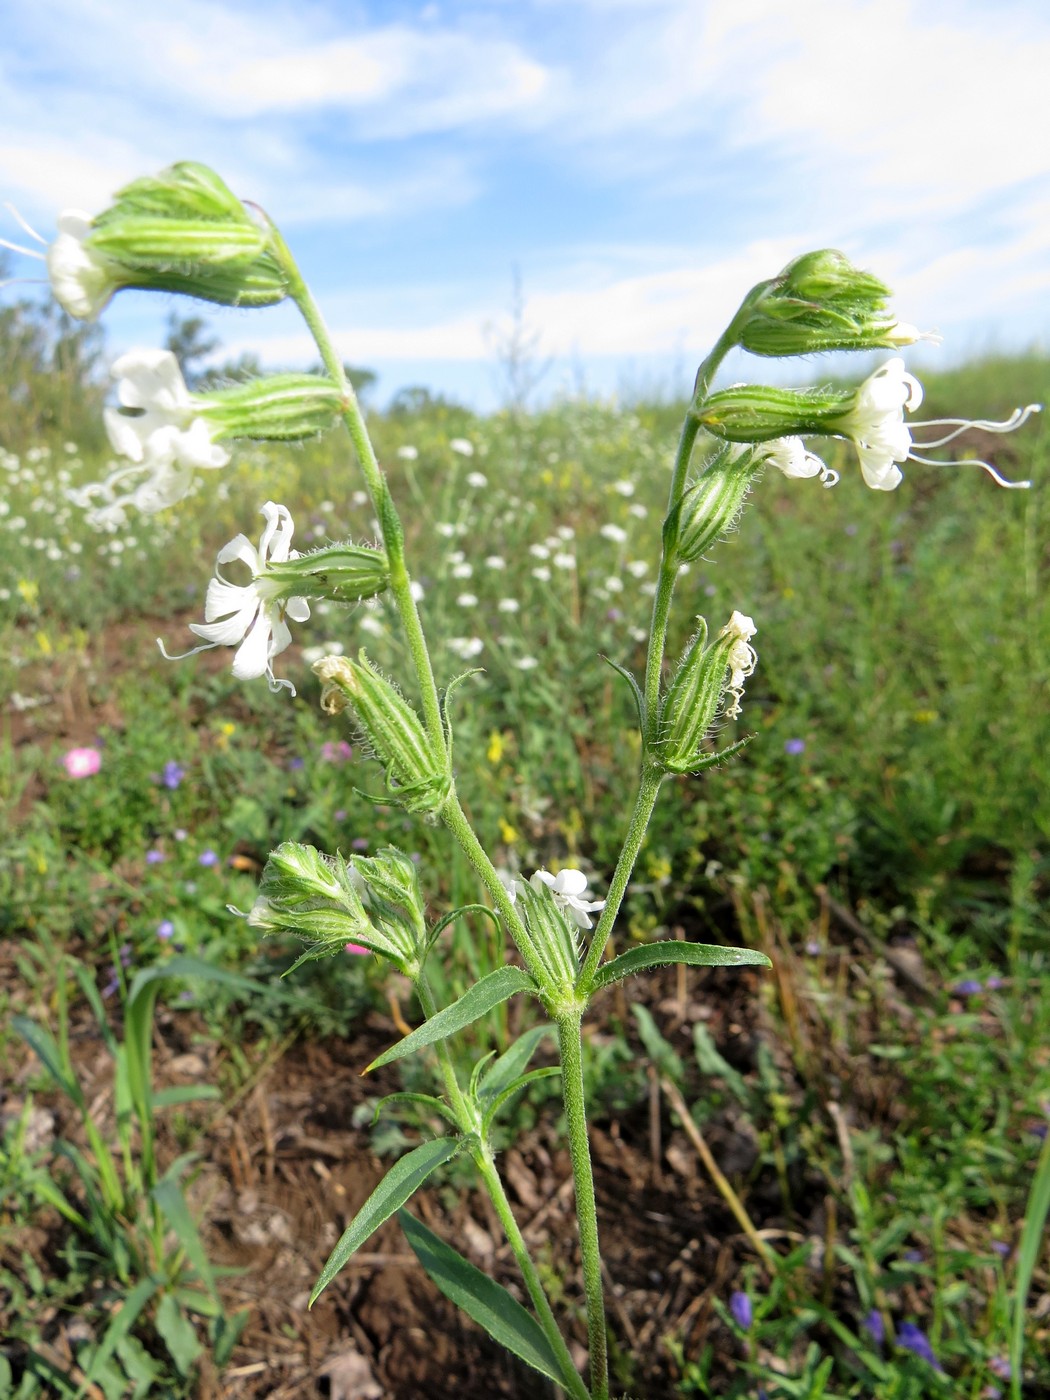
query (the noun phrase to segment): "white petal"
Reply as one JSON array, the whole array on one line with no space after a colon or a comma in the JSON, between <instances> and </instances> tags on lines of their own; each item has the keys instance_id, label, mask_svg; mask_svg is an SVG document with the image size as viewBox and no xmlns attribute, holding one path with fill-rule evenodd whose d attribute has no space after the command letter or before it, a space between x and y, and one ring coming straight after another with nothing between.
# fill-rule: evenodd
<instances>
[{"instance_id":1,"label":"white petal","mask_svg":"<svg viewBox=\"0 0 1050 1400\"><path fill-rule=\"evenodd\" d=\"M587 876L581 871L573 869L563 869L558 875L554 883L554 888L557 893L567 896L582 896L587 888Z\"/></svg>"},{"instance_id":2,"label":"white petal","mask_svg":"<svg viewBox=\"0 0 1050 1400\"><path fill-rule=\"evenodd\" d=\"M108 407L103 410L104 423L109 440L114 452L135 462L142 462L145 454L144 438L137 429L137 420Z\"/></svg>"},{"instance_id":3,"label":"white petal","mask_svg":"<svg viewBox=\"0 0 1050 1400\"><path fill-rule=\"evenodd\" d=\"M176 357L171 351L153 348L139 348L126 353L115 361L111 368L111 375L118 380L118 396L121 403L128 407L153 409L181 418L190 407L190 398Z\"/></svg>"},{"instance_id":4,"label":"white petal","mask_svg":"<svg viewBox=\"0 0 1050 1400\"><path fill-rule=\"evenodd\" d=\"M189 623L190 630L207 641L217 645L232 646L242 642L251 629L256 612L264 612L257 602L254 608L246 608L228 618L207 624Z\"/></svg>"},{"instance_id":5,"label":"white petal","mask_svg":"<svg viewBox=\"0 0 1050 1400\"><path fill-rule=\"evenodd\" d=\"M310 609L308 601L304 598L294 597L287 600L284 605L284 614L293 621L299 623L307 621L310 616Z\"/></svg>"},{"instance_id":6,"label":"white petal","mask_svg":"<svg viewBox=\"0 0 1050 1400\"><path fill-rule=\"evenodd\" d=\"M203 418L198 417L192 421L189 427L178 432L174 445L176 455L185 465L208 469L220 468L229 462L230 454L212 441L208 425Z\"/></svg>"},{"instance_id":7,"label":"white petal","mask_svg":"<svg viewBox=\"0 0 1050 1400\"><path fill-rule=\"evenodd\" d=\"M555 885L555 877L549 872L545 870L540 870L531 875L529 883L538 891L545 885L553 889Z\"/></svg>"},{"instance_id":8,"label":"white petal","mask_svg":"<svg viewBox=\"0 0 1050 1400\"><path fill-rule=\"evenodd\" d=\"M259 616L235 654L232 667L234 676L239 679L253 679L265 674L269 665L270 656L271 622L265 609L260 609Z\"/></svg>"},{"instance_id":9,"label":"white petal","mask_svg":"<svg viewBox=\"0 0 1050 1400\"><path fill-rule=\"evenodd\" d=\"M216 576L208 584L205 606L205 618L207 622L212 622L219 618L250 608L254 617L254 610L260 600L256 590L250 586L238 586Z\"/></svg>"},{"instance_id":10,"label":"white petal","mask_svg":"<svg viewBox=\"0 0 1050 1400\"><path fill-rule=\"evenodd\" d=\"M220 549L217 559L217 564L222 564L230 562L236 559L246 564L255 576L263 571L264 565L255 546L250 542L244 534L239 534Z\"/></svg>"},{"instance_id":11,"label":"white petal","mask_svg":"<svg viewBox=\"0 0 1050 1400\"><path fill-rule=\"evenodd\" d=\"M272 610L269 610L268 614L271 630L271 637L268 649L268 655L271 659L285 650L291 643L291 633L284 619Z\"/></svg>"}]
</instances>

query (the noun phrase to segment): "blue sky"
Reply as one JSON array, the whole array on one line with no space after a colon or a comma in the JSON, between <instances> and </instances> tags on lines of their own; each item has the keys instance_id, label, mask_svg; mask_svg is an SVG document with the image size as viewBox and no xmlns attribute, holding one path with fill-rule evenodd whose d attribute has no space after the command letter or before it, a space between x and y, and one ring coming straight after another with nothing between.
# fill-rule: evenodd
<instances>
[{"instance_id":1,"label":"blue sky","mask_svg":"<svg viewBox=\"0 0 1050 1400\"><path fill-rule=\"evenodd\" d=\"M283 229L321 302L345 359L380 371L379 401L416 382L487 409L499 395L492 343L505 333L515 271L520 275L527 320L550 364L542 390L680 389L746 289L806 248L836 245L894 286L899 316L943 334L942 363L984 350L1046 342L1050 328L1050 11L1043 3L889 0L486 0L474 4L220 3L211 0L40 0L5 8L0 67L0 190L48 238L60 208L100 209L120 183L184 157L211 163L240 195L262 204ZM256 348L270 365L306 364L313 356L296 314L285 306L260 313L207 310L225 356ZM122 292L103 316L114 350L160 342L169 300ZM25 241L12 218L0 236Z\"/></svg>"}]
</instances>

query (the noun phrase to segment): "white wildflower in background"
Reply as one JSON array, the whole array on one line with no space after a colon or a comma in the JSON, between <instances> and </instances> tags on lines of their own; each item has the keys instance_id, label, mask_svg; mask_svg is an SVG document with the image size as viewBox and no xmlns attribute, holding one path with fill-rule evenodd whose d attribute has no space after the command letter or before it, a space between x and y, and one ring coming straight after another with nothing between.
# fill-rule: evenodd
<instances>
[{"instance_id":1,"label":"white wildflower in background","mask_svg":"<svg viewBox=\"0 0 1050 1400\"><path fill-rule=\"evenodd\" d=\"M360 629L372 635L379 637L386 634L386 626L380 618L372 614L367 614L360 618L359 625Z\"/></svg>"},{"instance_id":2,"label":"white wildflower in background","mask_svg":"<svg viewBox=\"0 0 1050 1400\"><path fill-rule=\"evenodd\" d=\"M412 580L410 584L410 593L413 600L418 603L424 599L425 595L425 591L423 585L416 580Z\"/></svg>"},{"instance_id":3,"label":"white wildflower in background","mask_svg":"<svg viewBox=\"0 0 1050 1400\"><path fill-rule=\"evenodd\" d=\"M611 593L619 593L623 591L624 585L622 579L618 576L610 576L605 579L604 584L605 589Z\"/></svg>"},{"instance_id":4,"label":"white wildflower in background","mask_svg":"<svg viewBox=\"0 0 1050 1400\"><path fill-rule=\"evenodd\" d=\"M606 900L588 900L584 897L587 892L588 878L582 871L569 868L561 870L556 876L545 870L536 871L530 878L530 884L538 891L545 886L550 889L558 906L582 929L593 927L589 915L604 908Z\"/></svg>"},{"instance_id":5,"label":"white wildflower in background","mask_svg":"<svg viewBox=\"0 0 1050 1400\"><path fill-rule=\"evenodd\" d=\"M472 593L466 592L459 595L456 600L458 606L465 608L471 608L476 606L478 602L477 596Z\"/></svg>"},{"instance_id":6,"label":"white wildflower in background","mask_svg":"<svg viewBox=\"0 0 1050 1400\"><path fill-rule=\"evenodd\" d=\"M599 534L612 542L619 544L625 543L628 537L627 532L622 527L611 522L607 522L600 527Z\"/></svg>"},{"instance_id":7,"label":"white wildflower in background","mask_svg":"<svg viewBox=\"0 0 1050 1400\"><path fill-rule=\"evenodd\" d=\"M449 449L460 455L467 457L473 457L475 449L473 445L469 440L462 438L452 438L449 443Z\"/></svg>"},{"instance_id":8,"label":"white wildflower in background","mask_svg":"<svg viewBox=\"0 0 1050 1400\"><path fill-rule=\"evenodd\" d=\"M460 659L469 660L480 654L484 646L482 639L475 637L464 638L460 637L449 638L447 645L450 651Z\"/></svg>"},{"instance_id":9,"label":"white wildflower in background","mask_svg":"<svg viewBox=\"0 0 1050 1400\"><path fill-rule=\"evenodd\" d=\"M648 514L648 508L643 504L639 502L634 502L628 508L628 513L635 518L644 519Z\"/></svg>"},{"instance_id":10,"label":"white wildflower in background","mask_svg":"<svg viewBox=\"0 0 1050 1400\"><path fill-rule=\"evenodd\" d=\"M477 471L469 472L466 478L467 484L473 488L480 489L488 485L488 478L482 473Z\"/></svg>"},{"instance_id":11,"label":"white wildflower in background","mask_svg":"<svg viewBox=\"0 0 1050 1400\"><path fill-rule=\"evenodd\" d=\"M633 495L635 491L635 486L633 482L628 479L623 479L613 484L612 489L625 498Z\"/></svg>"},{"instance_id":12,"label":"white wildflower in background","mask_svg":"<svg viewBox=\"0 0 1050 1400\"><path fill-rule=\"evenodd\" d=\"M550 550L545 544L535 543L529 546L529 552L532 556L541 560L547 560L550 556Z\"/></svg>"},{"instance_id":13,"label":"white wildflower in background","mask_svg":"<svg viewBox=\"0 0 1050 1400\"><path fill-rule=\"evenodd\" d=\"M549 582L551 578L551 570L545 566L538 566L531 571L533 577L542 582Z\"/></svg>"},{"instance_id":14,"label":"white wildflower in background","mask_svg":"<svg viewBox=\"0 0 1050 1400\"><path fill-rule=\"evenodd\" d=\"M576 532L574 528L570 526L564 525L556 528L555 535L563 542L567 543L575 538Z\"/></svg>"},{"instance_id":15,"label":"white wildflower in background","mask_svg":"<svg viewBox=\"0 0 1050 1400\"><path fill-rule=\"evenodd\" d=\"M526 671L533 669L539 665L538 660L534 657L527 655L519 658L513 663L518 670Z\"/></svg>"},{"instance_id":16,"label":"white wildflower in background","mask_svg":"<svg viewBox=\"0 0 1050 1400\"><path fill-rule=\"evenodd\" d=\"M487 568L498 571L506 569L506 563L502 556L492 555L486 558L484 562Z\"/></svg>"},{"instance_id":17,"label":"white wildflower in background","mask_svg":"<svg viewBox=\"0 0 1050 1400\"><path fill-rule=\"evenodd\" d=\"M274 678L272 660L289 646L292 638L285 618L301 623L311 616L308 601L299 597L276 601L266 578L267 565L299 557L290 547L294 527L288 508L268 501L261 510L266 522L257 548L241 533L218 552L215 577L209 583L206 596L204 624L190 623L190 630L205 640L205 644L175 658L168 655L160 638L157 643L167 660L181 659L218 646L237 646L232 669L237 679L252 679L265 675L272 692L286 686L294 696L295 688L289 681ZM253 577L247 585L233 585L221 575L220 566L236 559L250 567Z\"/></svg>"},{"instance_id":18,"label":"white wildflower in background","mask_svg":"<svg viewBox=\"0 0 1050 1400\"><path fill-rule=\"evenodd\" d=\"M445 538L454 538L458 532L455 524L448 522L437 522L434 527L437 534Z\"/></svg>"},{"instance_id":19,"label":"white wildflower in background","mask_svg":"<svg viewBox=\"0 0 1050 1400\"><path fill-rule=\"evenodd\" d=\"M498 611L505 614L510 614L517 613L520 609L520 605L519 601L511 597L507 597L499 600L497 607Z\"/></svg>"},{"instance_id":20,"label":"white wildflower in background","mask_svg":"<svg viewBox=\"0 0 1050 1400\"><path fill-rule=\"evenodd\" d=\"M402 460L413 461L418 459L418 449L412 445L404 444L397 449L396 455Z\"/></svg>"},{"instance_id":21,"label":"white wildflower in background","mask_svg":"<svg viewBox=\"0 0 1050 1400\"><path fill-rule=\"evenodd\" d=\"M576 568L576 558L574 554L566 552L559 552L554 554L552 562L557 568L564 570L571 570Z\"/></svg>"},{"instance_id":22,"label":"white wildflower in background","mask_svg":"<svg viewBox=\"0 0 1050 1400\"><path fill-rule=\"evenodd\" d=\"M648 571L649 566L647 561L643 560L633 560L626 564L627 571L635 578L642 578Z\"/></svg>"},{"instance_id":23,"label":"white wildflower in background","mask_svg":"<svg viewBox=\"0 0 1050 1400\"><path fill-rule=\"evenodd\" d=\"M467 562L455 562L451 570L451 574L453 578L462 580L472 577L473 573L473 566Z\"/></svg>"}]
</instances>

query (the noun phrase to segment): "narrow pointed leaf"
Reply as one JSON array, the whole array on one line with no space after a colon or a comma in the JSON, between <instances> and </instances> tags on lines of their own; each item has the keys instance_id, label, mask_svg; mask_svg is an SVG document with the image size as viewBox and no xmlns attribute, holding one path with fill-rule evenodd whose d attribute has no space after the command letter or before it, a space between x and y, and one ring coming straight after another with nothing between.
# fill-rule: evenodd
<instances>
[{"instance_id":1,"label":"narrow pointed leaf","mask_svg":"<svg viewBox=\"0 0 1050 1400\"><path fill-rule=\"evenodd\" d=\"M536 1320L507 1290L483 1273L404 1209L398 1218L410 1245L426 1272L442 1293L482 1327L500 1344L557 1384L565 1386L566 1381L550 1343Z\"/></svg>"},{"instance_id":2,"label":"narrow pointed leaf","mask_svg":"<svg viewBox=\"0 0 1050 1400\"><path fill-rule=\"evenodd\" d=\"M532 1028L519 1037L510 1048L493 1063L482 1076L479 1093L482 1098L492 1098L500 1094L521 1075L542 1039L555 1031L555 1026L545 1023Z\"/></svg>"},{"instance_id":3,"label":"narrow pointed leaf","mask_svg":"<svg viewBox=\"0 0 1050 1400\"><path fill-rule=\"evenodd\" d=\"M598 969L592 984L592 990L597 990L651 967L672 964L686 964L700 966L772 966L767 956L755 950L668 940L649 945L634 947Z\"/></svg>"},{"instance_id":4,"label":"narrow pointed leaf","mask_svg":"<svg viewBox=\"0 0 1050 1400\"><path fill-rule=\"evenodd\" d=\"M217 1297L217 1288L208 1258L196 1224L191 1215L181 1189L177 1183L169 1174L152 1189L151 1195L173 1231L202 1284L213 1296Z\"/></svg>"},{"instance_id":5,"label":"narrow pointed leaf","mask_svg":"<svg viewBox=\"0 0 1050 1400\"><path fill-rule=\"evenodd\" d=\"M17 1015L11 1019L11 1027L34 1051L56 1083L79 1108L84 1108L84 1098L79 1085L64 1069L60 1048L51 1033L28 1017Z\"/></svg>"},{"instance_id":6,"label":"narrow pointed leaf","mask_svg":"<svg viewBox=\"0 0 1050 1400\"><path fill-rule=\"evenodd\" d=\"M521 1076L500 1093L486 1110L483 1120L483 1134L488 1133L495 1118L507 1103L529 1084L561 1074L561 1067L556 1065L535 1069Z\"/></svg>"},{"instance_id":7,"label":"narrow pointed leaf","mask_svg":"<svg viewBox=\"0 0 1050 1400\"><path fill-rule=\"evenodd\" d=\"M523 970L512 966L504 966L485 976L454 1003L438 1012L402 1040L374 1060L367 1068L365 1073L445 1039L472 1023L519 992L535 992L535 985L531 977Z\"/></svg>"},{"instance_id":8,"label":"narrow pointed leaf","mask_svg":"<svg viewBox=\"0 0 1050 1400\"><path fill-rule=\"evenodd\" d=\"M461 1142L454 1137L444 1137L425 1142L401 1159L387 1174L365 1202L336 1245L317 1280L310 1298L310 1306L361 1245L404 1204L436 1169L460 1150Z\"/></svg>"}]
</instances>

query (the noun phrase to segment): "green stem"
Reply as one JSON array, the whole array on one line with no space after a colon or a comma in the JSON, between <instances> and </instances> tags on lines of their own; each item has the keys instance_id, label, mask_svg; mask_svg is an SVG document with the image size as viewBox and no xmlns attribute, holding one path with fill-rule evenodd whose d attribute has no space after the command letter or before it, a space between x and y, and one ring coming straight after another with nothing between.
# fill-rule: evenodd
<instances>
[{"instance_id":1,"label":"green stem","mask_svg":"<svg viewBox=\"0 0 1050 1400\"><path fill-rule=\"evenodd\" d=\"M472 1156L495 1208L537 1314L538 1320L559 1362L565 1378L565 1387L578 1400L589 1400L587 1390L579 1376L549 1303L536 1267L532 1259L497 1170L488 1144L479 1139L476 1116L461 1089L447 1044L439 1043L435 1048L444 1085L464 1135L479 1142ZM429 1020L437 1009L432 990L425 974L421 974L414 983L424 1016Z\"/></svg>"},{"instance_id":2,"label":"green stem","mask_svg":"<svg viewBox=\"0 0 1050 1400\"><path fill-rule=\"evenodd\" d=\"M329 376L339 387L344 399L343 419L354 447L381 530L389 567L391 592L394 596L420 689L425 723L431 742L439 752L445 750L445 737L437 686L404 556L404 532L385 477L376 457L354 389L334 348L326 323L287 246L277 230L273 228L274 249L288 277L290 291L315 341Z\"/></svg>"},{"instance_id":3,"label":"green stem","mask_svg":"<svg viewBox=\"0 0 1050 1400\"><path fill-rule=\"evenodd\" d=\"M570 1011L557 1017L564 1100L574 1180L577 1218L580 1238L582 1268L587 1307L591 1390L593 1400L608 1400L609 1390L606 1326L596 1205L587 1126L582 1053L582 1012Z\"/></svg>"},{"instance_id":4,"label":"green stem","mask_svg":"<svg viewBox=\"0 0 1050 1400\"><path fill-rule=\"evenodd\" d=\"M538 987L543 988L549 979L533 948L530 937L523 921L463 810L454 787L441 809L441 819L452 833L491 895L494 903L529 972L537 982Z\"/></svg>"}]
</instances>

